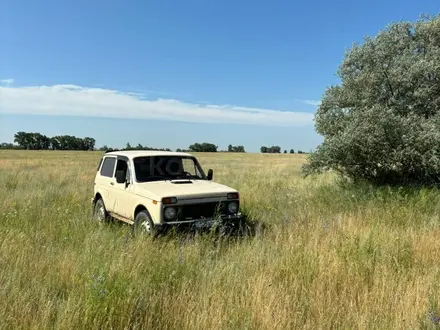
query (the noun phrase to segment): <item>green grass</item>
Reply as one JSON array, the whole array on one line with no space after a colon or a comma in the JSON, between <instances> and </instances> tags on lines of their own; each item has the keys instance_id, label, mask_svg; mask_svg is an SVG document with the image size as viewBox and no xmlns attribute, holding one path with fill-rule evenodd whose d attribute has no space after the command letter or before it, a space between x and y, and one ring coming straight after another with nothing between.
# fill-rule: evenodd
<instances>
[{"instance_id":1,"label":"green grass","mask_svg":"<svg viewBox=\"0 0 440 330\"><path fill-rule=\"evenodd\" d=\"M331 174L304 179L300 177L300 167L306 158L299 155L197 154L205 169L214 168L214 180L240 189L243 210L254 220L264 223L266 229L253 236L237 239L218 239L208 235L164 237L156 240L132 238L128 224L99 225L90 220L90 202L95 172L101 154L92 152L62 152L0 151L0 329L11 329L435 329L426 313L440 309L440 193L433 189L392 189L338 184Z\"/></svg>"}]
</instances>

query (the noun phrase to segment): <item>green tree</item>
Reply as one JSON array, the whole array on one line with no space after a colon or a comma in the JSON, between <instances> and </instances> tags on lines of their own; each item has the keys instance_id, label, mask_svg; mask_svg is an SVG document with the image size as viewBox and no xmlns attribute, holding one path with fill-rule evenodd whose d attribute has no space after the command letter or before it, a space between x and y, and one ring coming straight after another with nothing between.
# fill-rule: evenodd
<instances>
[{"instance_id":1,"label":"green tree","mask_svg":"<svg viewBox=\"0 0 440 330\"><path fill-rule=\"evenodd\" d=\"M2 142L4 143L0 143L0 149L21 149L20 146L16 145L12 143Z\"/></svg>"},{"instance_id":2,"label":"green tree","mask_svg":"<svg viewBox=\"0 0 440 330\"><path fill-rule=\"evenodd\" d=\"M279 146L273 146L269 147L263 146L260 149L261 153L281 153L281 147Z\"/></svg>"},{"instance_id":3,"label":"green tree","mask_svg":"<svg viewBox=\"0 0 440 330\"><path fill-rule=\"evenodd\" d=\"M189 149L190 152L217 152L217 148L219 147L211 143L206 143L206 142L204 143L197 143L190 145L188 149Z\"/></svg>"},{"instance_id":4,"label":"green tree","mask_svg":"<svg viewBox=\"0 0 440 330\"><path fill-rule=\"evenodd\" d=\"M294 154L294 150L292 149L291 148L289 153L291 154Z\"/></svg>"},{"instance_id":5,"label":"green tree","mask_svg":"<svg viewBox=\"0 0 440 330\"><path fill-rule=\"evenodd\" d=\"M19 131L21 132L17 132L14 136L14 141L18 144L20 148L24 149L33 150L40 150L49 149L50 145L50 140L51 139L46 136L39 133L30 133Z\"/></svg>"},{"instance_id":6,"label":"green tree","mask_svg":"<svg viewBox=\"0 0 440 330\"><path fill-rule=\"evenodd\" d=\"M338 72L341 81L341 85L329 87L325 92L315 118L316 131L324 137L324 141L310 156L310 160L303 168L304 174L320 173L330 169L354 180L365 180L377 184L403 184L408 183L427 184L440 183L440 111L440 16L423 18L415 22L403 22L391 24L374 38L366 38L362 45L355 45L345 56Z\"/></svg>"},{"instance_id":7,"label":"green tree","mask_svg":"<svg viewBox=\"0 0 440 330\"><path fill-rule=\"evenodd\" d=\"M18 144L18 146L22 149L30 149L30 146L32 142L31 139L31 133L27 133L22 131L18 131L14 136L14 142Z\"/></svg>"},{"instance_id":8,"label":"green tree","mask_svg":"<svg viewBox=\"0 0 440 330\"><path fill-rule=\"evenodd\" d=\"M239 146L235 146L229 145L228 148L228 152L240 152L244 153L245 151L245 150L244 146L240 145Z\"/></svg>"},{"instance_id":9,"label":"green tree","mask_svg":"<svg viewBox=\"0 0 440 330\"><path fill-rule=\"evenodd\" d=\"M84 150L88 150L92 151L95 150L95 146L96 140L94 138L86 137L83 139L85 148Z\"/></svg>"}]
</instances>

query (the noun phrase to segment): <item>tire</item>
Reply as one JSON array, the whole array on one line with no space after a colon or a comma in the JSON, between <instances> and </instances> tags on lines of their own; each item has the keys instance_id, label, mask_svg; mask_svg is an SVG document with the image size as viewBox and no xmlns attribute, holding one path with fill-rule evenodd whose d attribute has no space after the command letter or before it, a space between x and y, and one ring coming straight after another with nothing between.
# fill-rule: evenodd
<instances>
[{"instance_id":1,"label":"tire","mask_svg":"<svg viewBox=\"0 0 440 330\"><path fill-rule=\"evenodd\" d=\"M103 200L101 198L97 200L94 206L93 213L93 218L98 222L103 223L108 222L108 220L109 216L104 204Z\"/></svg>"},{"instance_id":2,"label":"tire","mask_svg":"<svg viewBox=\"0 0 440 330\"><path fill-rule=\"evenodd\" d=\"M133 233L134 235L157 237L159 233L158 227L153 223L149 214L146 210L142 210L136 215L133 226Z\"/></svg>"}]
</instances>

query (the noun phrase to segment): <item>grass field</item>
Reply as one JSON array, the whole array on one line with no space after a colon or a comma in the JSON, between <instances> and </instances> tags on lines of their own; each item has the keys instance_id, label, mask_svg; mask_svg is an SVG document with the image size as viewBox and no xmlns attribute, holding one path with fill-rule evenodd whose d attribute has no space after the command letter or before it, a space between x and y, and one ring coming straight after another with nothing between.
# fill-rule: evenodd
<instances>
[{"instance_id":1,"label":"grass field","mask_svg":"<svg viewBox=\"0 0 440 330\"><path fill-rule=\"evenodd\" d=\"M90 219L93 180L101 152L84 152L0 151L0 329L435 329L428 316L429 311L440 312L440 193L434 190L380 189L338 184L330 174L304 179L300 177L300 165L307 159L302 155L198 154L203 168L214 168L214 180L237 188L241 193L243 210L254 220L264 223L266 228L249 237L230 239L216 239L210 236L183 237L164 237L157 240L134 238L129 235L130 227L124 224L99 225Z\"/></svg>"}]
</instances>

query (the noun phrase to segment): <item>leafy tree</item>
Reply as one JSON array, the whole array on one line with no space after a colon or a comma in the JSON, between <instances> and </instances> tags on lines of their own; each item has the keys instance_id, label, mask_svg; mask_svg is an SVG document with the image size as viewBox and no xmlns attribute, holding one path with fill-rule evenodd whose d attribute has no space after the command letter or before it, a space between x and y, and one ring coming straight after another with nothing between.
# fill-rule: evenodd
<instances>
[{"instance_id":1,"label":"leafy tree","mask_svg":"<svg viewBox=\"0 0 440 330\"><path fill-rule=\"evenodd\" d=\"M53 150L58 150L59 148L59 144L57 139L53 137L51 138L50 139L50 149Z\"/></svg>"},{"instance_id":2,"label":"leafy tree","mask_svg":"<svg viewBox=\"0 0 440 330\"><path fill-rule=\"evenodd\" d=\"M281 153L281 148L278 146L273 146L269 147L263 146L260 149L261 153Z\"/></svg>"},{"instance_id":3,"label":"leafy tree","mask_svg":"<svg viewBox=\"0 0 440 330\"><path fill-rule=\"evenodd\" d=\"M33 150L49 149L50 143L50 139L46 136L39 133L30 133L19 131L21 132L17 132L14 136L14 142L16 142L20 148L24 149Z\"/></svg>"},{"instance_id":4,"label":"leafy tree","mask_svg":"<svg viewBox=\"0 0 440 330\"><path fill-rule=\"evenodd\" d=\"M289 153L291 154L294 154L294 150L292 149L291 148Z\"/></svg>"},{"instance_id":5,"label":"leafy tree","mask_svg":"<svg viewBox=\"0 0 440 330\"><path fill-rule=\"evenodd\" d=\"M229 145L228 148L228 152L240 152L244 153L245 151L244 146L238 145L240 146L235 146Z\"/></svg>"},{"instance_id":6,"label":"leafy tree","mask_svg":"<svg viewBox=\"0 0 440 330\"><path fill-rule=\"evenodd\" d=\"M0 149L21 149L20 146L17 145L12 143L8 143L4 142L5 143L0 143Z\"/></svg>"},{"instance_id":7,"label":"leafy tree","mask_svg":"<svg viewBox=\"0 0 440 330\"><path fill-rule=\"evenodd\" d=\"M391 24L374 38L366 38L362 45L356 45L346 54L338 72L342 83L338 86L331 86L325 92L316 116L316 131L324 137L324 141L310 157L310 162L303 167L305 174L319 173L331 169L352 180L365 180L377 184L403 184L407 183L430 184L440 182L440 100L440 16L428 18L423 18L413 23L403 22Z\"/></svg>"},{"instance_id":8,"label":"leafy tree","mask_svg":"<svg viewBox=\"0 0 440 330\"><path fill-rule=\"evenodd\" d=\"M95 150L95 146L96 140L93 138L88 137L84 138L84 145L86 149L83 150L91 150L89 151Z\"/></svg>"},{"instance_id":9,"label":"leafy tree","mask_svg":"<svg viewBox=\"0 0 440 330\"><path fill-rule=\"evenodd\" d=\"M287 150L284 150L284 154L288 153L287 152Z\"/></svg>"},{"instance_id":10,"label":"leafy tree","mask_svg":"<svg viewBox=\"0 0 440 330\"><path fill-rule=\"evenodd\" d=\"M22 149L28 149L31 143L30 134L22 131L18 131L14 136L14 142L18 144L18 146Z\"/></svg>"},{"instance_id":11,"label":"leafy tree","mask_svg":"<svg viewBox=\"0 0 440 330\"><path fill-rule=\"evenodd\" d=\"M189 149L190 152L217 152L217 148L219 147L211 143L206 143L206 142L204 143L197 143L190 145L188 149Z\"/></svg>"}]
</instances>

